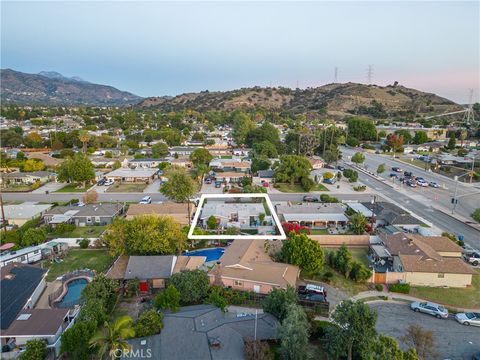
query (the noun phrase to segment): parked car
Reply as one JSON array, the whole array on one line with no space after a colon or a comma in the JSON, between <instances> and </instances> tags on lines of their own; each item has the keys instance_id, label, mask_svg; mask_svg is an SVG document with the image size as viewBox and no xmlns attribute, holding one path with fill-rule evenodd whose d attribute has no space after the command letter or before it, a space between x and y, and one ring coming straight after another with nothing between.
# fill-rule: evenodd
<instances>
[{"instance_id":1,"label":"parked car","mask_svg":"<svg viewBox=\"0 0 480 360\"><path fill-rule=\"evenodd\" d=\"M105 179L101 179L97 182L97 186L103 186L105 182Z\"/></svg>"},{"instance_id":2,"label":"parked car","mask_svg":"<svg viewBox=\"0 0 480 360\"><path fill-rule=\"evenodd\" d=\"M415 181L416 180L408 180L407 179L406 184L411 187L416 187L417 185Z\"/></svg>"},{"instance_id":3,"label":"parked car","mask_svg":"<svg viewBox=\"0 0 480 360\"><path fill-rule=\"evenodd\" d=\"M320 294L312 294L310 293L305 295L300 295L299 298L301 299L318 302L326 302L326 297Z\"/></svg>"},{"instance_id":4,"label":"parked car","mask_svg":"<svg viewBox=\"0 0 480 360\"><path fill-rule=\"evenodd\" d=\"M470 312L466 312L468 313L457 313L455 316L455 320L457 320L460 324L468 326L470 325L475 326L480 326L480 313Z\"/></svg>"},{"instance_id":5,"label":"parked car","mask_svg":"<svg viewBox=\"0 0 480 360\"><path fill-rule=\"evenodd\" d=\"M104 186L109 186L113 184L114 184L114 180L112 179L106 179L104 183Z\"/></svg>"},{"instance_id":6,"label":"parked car","mask_svg":"<svg viewBox=\"0 0 480 360\"><path fill-rule=\"evenodd\" d=\"M340 165L336 167L338 168L337 169L341 171L344 171L345 169L345 167Z\"/></svg>"},{"instance_id":7,"label":"parked car","mask_svg":"<svg viewBox=\"0 0 480 360\"><path fill-rule=\"evenodd\" d=\"M151 204L152 200L150 196L146 196L144 197L140 200L139 204Z\"/></svg>"},{"instance_id":8,"label":"parked car","mask_svg":"<svg viewBox=\"0 0 480 360\"><path fill-rule=\"evenodd\" d=\"M429 186L434 188L438 188L441 186L437 183L432 181L429 183Z\"/></svg>"},{"instance_id":9,"label":"parked car","mask_svg":"<svg viewBox=\"0 0 480 360\"><path fill-rule=\"evenodd\" d=\"M399 167L392 167L391 170L395 172L400 172L403 170Z\"/></svg>"},{"instance_id":10,"label":"parked car","mask_svg":"<svg viewBox=\"0 0 480 360\"><path fill-rule=\"evenodd\" d=\"M299 286L297 291L299 295L314 294L320 294L324 296L325 297L327 296L327 292L325 288L323 286L312 284L306 284L308 285L303 285Z\"/></svg>"},{"instance_id":11,"label":"parked car","mask_svg":"<svg viewBox=\"0 0 480 360\"><path fill-rule=\"evenodd\" d=\"M476 266L480 264L480 253L476 251L466 251L463 255L463 259L470 264L474 266Z\"/></svg>"},{"instance_id":12,"label":"parked car","mask_svg":"<svg viewBox=\"0 0 480 360\"><path fill-rule=\"evenodd\" d=\"M418 312L422 312L427 314L432 315L440 319L443 318L448 318L448 310L441 305L429 302L413 302L410 306L413 311Z\"/></svg>"},{"instance_id":13,"label":"parked car","mask_svg":"<svg viewBox=\"0 0 480 360\"><path fill-rule=\"evenodd\" d=\"M334 178L330 178L326 179L323 179L323 183L331 184L332 185L336 183L336 179Z\"/></svg>"},{"instance_id":14,"label":"parked car","mask_svg":"<svg viewBox=\"0 0 480 360\"><path fill-rule=\"evenodd\" d=\"M221 186L222 182L220 181L215 181L215 188L221 188Z\"/></svg>"},{"instance_id":15,"label":"parked car","mask_svg":"<svg viewBox=\"0 0 480 360\"><path fill-rule=\"evenodd\" d=\"M412 177L413 176L412 172L406 171L404 171L404 177Z\"/></svg>"},{"instance_id":16,"label":"parked car","mask_svg":"<svg viewBox=\"0 0 480 360\"><path fill-rule=\"evenodd\" d=\"M212 182L211 178L206 178L205 180L205 184L211 184Z\"/></svg>"},{"instance_id":17,"label":"parked car","mask_svg":"<svg viewBox=\"0 0 480 360\"><path fill-rule=\"evenodd\" d=\"M398 178L398 174L394 173L390 173L389 177L390 176L391 178L395 177L393 178Z\"/></svg>"},{"instance_id":18,"label":"parked car","mask_svg":"<svg viewBox=\"0 0 480 360\"><path fill-rule=\"evenodd\" d=\"M319 199L317 197L309 195L306 195L303 197L303 201L306 202L319 202Z\"/></svg>"},{"instance_id":19,"label":"parked car","mask_svg":"<svg viewBox=\"0 0 480 360\"><path fill-rule=\"evenodd\" d=\"M417 185L421 186L422 187L428 187L429 185L425 180L421 179L417 179L416 181Z\"/></svg>"}]
</instances>

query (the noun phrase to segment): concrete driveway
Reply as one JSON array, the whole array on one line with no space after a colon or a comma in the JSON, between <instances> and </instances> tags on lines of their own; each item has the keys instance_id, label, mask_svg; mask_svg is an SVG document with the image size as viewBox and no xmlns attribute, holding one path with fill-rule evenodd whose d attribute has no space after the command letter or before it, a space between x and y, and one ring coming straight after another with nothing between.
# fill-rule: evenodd
<instances>
[{"instance_id":1,"label":"concrete driveway","mask_svg":"<svg viewBox=\"0 0 480 360\"><path fill-rule=\"evenodd\" d=\"M64 183L56 182L52 181L45 184L39 188L35 190L34 190L30 193L37 194L45 194L46 191L48 191L51 193L52 193L66 186L68 184Z\"/></svg>"},{"instance_id":2,"label":"concrete driveway","mask_svg":"<svg viewBox=\"0 0 480 360\"><path fill-rule=\"evenodd\" d=\"M416 324L421 326L427 330L433 331L436 339L438 357L435 359L470 360L473 354L480 351L480 327L465 326L458 323L452 318L446 319L437 319L432 316L411 311L408 304L384 303L369 303L370 307L378 313L377 332L394 337L399 343L403 347L400 337L405 334L405 329L411 324Z\"/></svg>"}]
</instances>

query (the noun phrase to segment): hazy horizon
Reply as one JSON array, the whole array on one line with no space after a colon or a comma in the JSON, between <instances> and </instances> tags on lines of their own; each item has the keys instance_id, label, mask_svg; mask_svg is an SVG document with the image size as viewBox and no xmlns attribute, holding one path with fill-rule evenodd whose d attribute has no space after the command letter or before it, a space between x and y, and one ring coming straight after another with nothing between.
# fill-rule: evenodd
<instances>
[{"instance_id":1,"label":"hazy horizon","mask_svg":"<svg viewBox=\"0 0 480 360\"><path fill-rule=\"evenodd\" d=\"M29 73L56 71L67 77L78 76L90 82L108 85L142 96L172 96L188 92L229 90L251 86L315 87L334 82L334 68L338 68L338 82L367 83L367 65L373 65L372 83L384 86L398 81L400 85L436 94L461 103L468 103L469 89L474 88L474 100L479 101L480 79L480 2L278 2L85 2L1 1L1 67Z\"/></svg>"}]
</instances>

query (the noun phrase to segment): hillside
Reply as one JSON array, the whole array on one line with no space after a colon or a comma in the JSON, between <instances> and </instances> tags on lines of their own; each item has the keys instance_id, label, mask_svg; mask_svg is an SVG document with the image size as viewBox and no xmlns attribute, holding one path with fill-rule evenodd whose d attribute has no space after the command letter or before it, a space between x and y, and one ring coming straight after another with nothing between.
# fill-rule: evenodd
<instances>
[{"instance_id":1,"label":"hillside","mask_svg":"<svg viewBox=\"0 0 480 360\"><path fill-rule=\"evenodd\" d=\"M68 106L77 105L104 106L118 106L135 104L142 100L142 98L128 92L122 91L110 86L96 84L90 83L77 77L72 78L68 78L56 72L42 72L39 74L29 74L16 71L9 69L1 69L1 98L2 102L15 103L29 105L64 105Z\"/></svg>"},{"instance_id":2,"label":"hillside","mask_svg":"<svg viewBox=\"0 0 480 360\"><path fill-rule=\"evenodd\" d=\"M172 97L157 97L147 98L137 105L141 107L152 107L167 111L176 111L189 108L201 111L210 110L232 110L238 108L255 108L276 109L282 111L291 111L296 113L308 111L326 113L333 116L343 116L353 113L363 113L369 115L381 117L385 114L401 114L406 112L427 113L439 113L462 109L458 104L434 94L427 93L397 85L385 86L368 85L353 83L330 84L315 88L300 89L294 90L286 88L263 88L257 87L221 92L212 92L188 93Z\"/></svg>"}]
</instances>

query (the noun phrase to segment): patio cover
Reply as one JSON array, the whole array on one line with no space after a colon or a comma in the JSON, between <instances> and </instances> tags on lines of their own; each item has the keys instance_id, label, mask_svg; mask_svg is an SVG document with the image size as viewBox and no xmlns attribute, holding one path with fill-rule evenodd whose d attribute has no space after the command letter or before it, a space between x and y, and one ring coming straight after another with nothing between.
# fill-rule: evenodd
<instances>
[{"instance_id":1,"label":"patio cover","mask_svg":"<svg viewBox=\"0 0 480 360\"><path fill-rule=\"evenodd\" d=\"M372 210L368 209L367 207L360 203L348 203L348 206L353 210L358 213L360 213L364 215L366 217L371 217L372 215ZM376 216L376 215L373 211L373 215Z\"/></svg>"},{"instance_id":2,"label":"patio cover","mask_svg":"<svg viewBox=\"0 0 480 360\"><path fill-rule=\"evenodd\" d=\"M387 258L392 256L389 252L385 246L381 245L371 245L371 247L372 249L379 258Z\"/></svg>"},{"instance_id":3,"label":"patio cover","mask_svg":"<svg viewBox=\"0 0 480 360\"><path fill-rule=\"evenodd\" d=\"M348 218L343 214L330 214L326 213L312 214L289 214L283 213L284 220L288 222L301 221L307 221L311 222L320 221L328 221L343 222L347 222Z\"/></svg>"}]
</instances>

